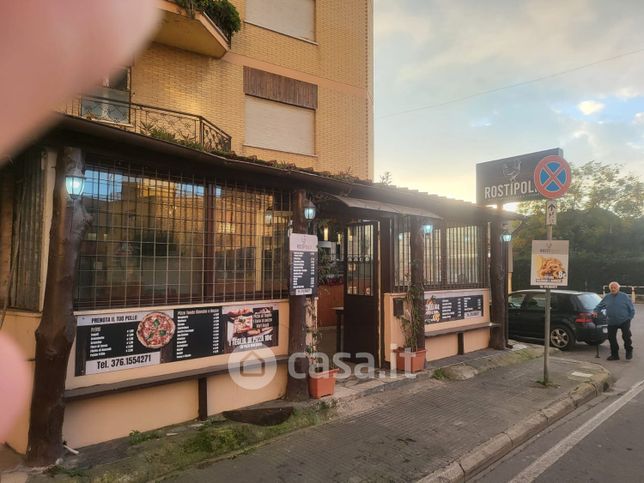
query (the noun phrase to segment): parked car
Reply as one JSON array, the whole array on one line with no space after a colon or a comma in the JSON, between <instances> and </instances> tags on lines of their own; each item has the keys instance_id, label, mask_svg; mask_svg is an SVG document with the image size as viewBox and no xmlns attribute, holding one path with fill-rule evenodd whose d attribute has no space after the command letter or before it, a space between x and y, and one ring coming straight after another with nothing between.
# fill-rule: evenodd
<instances>
[{"instance_id":1,"label":"parked car","mask_svg":"<svg viewBox=\"0 0 644 483\"><path fill-rule=\"evenodd\" d=\"M592 312L601 299L596 293L561 290L551 290L551 306L550 345L562 350L570 350L577 341L583 341L591 345L603 343L607 337L607 322L605 314L601 313L593 318ZM517 291L509 294L509 337L532 339L543 341L544 337L545 315L545 290L534 289Z\"/></svg>"}]
</instances>

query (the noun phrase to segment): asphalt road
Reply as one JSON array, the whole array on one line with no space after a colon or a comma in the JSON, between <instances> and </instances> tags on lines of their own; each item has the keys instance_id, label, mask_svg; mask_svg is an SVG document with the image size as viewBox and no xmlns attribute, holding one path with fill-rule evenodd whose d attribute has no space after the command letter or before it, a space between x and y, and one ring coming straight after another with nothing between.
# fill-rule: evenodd
<instances>
[{"instance_id":1,"label":"asphalt road","mask_svg":"<svg viewBox=\"0 0 644 483\"><path fill-rule=\"evenodd\" d=\"M506 482L551 482L555 481L570 482L644 482L644 305L638 304L636 308L636 316L631 325L633 335L634 357L632 361L624 361L623 342L619 334L621 361L606 361L610 353L607 341L599 349L600 359L595 358L596 348L580 343L571 351L564 353L563 357L601 364L611 372L616 381L610 391L579 408L565 418L536 436L476 477L472 481L489 483Z\"/></svg>"}]
</instances>

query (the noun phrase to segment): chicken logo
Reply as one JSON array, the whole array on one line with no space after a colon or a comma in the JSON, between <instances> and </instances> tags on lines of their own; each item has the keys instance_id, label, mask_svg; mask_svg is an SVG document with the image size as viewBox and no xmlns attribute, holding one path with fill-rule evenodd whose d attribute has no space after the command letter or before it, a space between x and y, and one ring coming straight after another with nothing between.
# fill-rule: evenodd
<instances>
[{"instance_id":1,"label":"chicken logo","mask_svg":"<svg viewBox=\"0 0 644 483\"><path fill-rule=\"evenodd\" d=\"M515 161L509 161L502 164L501 170L503 175L509 178L510 182L514 182L520 173L521 171L521 163L520 159Z\"/></svg>"}]
</instances>

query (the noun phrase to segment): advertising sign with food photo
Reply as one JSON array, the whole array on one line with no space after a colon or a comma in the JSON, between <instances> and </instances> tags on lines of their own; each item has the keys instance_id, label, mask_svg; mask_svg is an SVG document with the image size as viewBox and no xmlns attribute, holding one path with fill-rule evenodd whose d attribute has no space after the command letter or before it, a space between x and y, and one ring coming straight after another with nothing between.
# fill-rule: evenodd
<instances>
[{"instance_id":1,"label":"advertising sign with food photo","mask_svg":"<svg viewBox=\"0 0 644 483\"><path fill-rule=\"evenodd\" d=\"M242 306L233 306L225 307L222 317L227 328L226 348L226 352L231 352L234 350L250 350L264 346L270 347L278 345L279 312L275 306L271 305L263 305L249 306L246 305Z\"/></svg>"},{"instance_id":2,"label":"advertising sign with food photo","mask_svg":"<svg viewBox=\"0 0 644 483\"><path fill-rule=\"evenodd\" d=\"M474 292L456 296L447 292L442 293L425 293L425 325L434 323L468 319L484 316L483 307L483 292Z\"/></svg>"},{"instance_id":3,"label":"advertising sign with food photo","mask_svg":"<svg viewBox=\"0 0 644 483\"><path fill-rule=\"evenodd\" d=\"M568 285L569 243L567 240L532 240L531 285L538 286L545 288L552 288Z\"/></svg>"},{"instance_id":4,"label":"advertising sign with food photo","mask_svg":"<svg viewBox=\"0 0 644 483\"><path fill-rule=\"evenodd\" d=\"M153 311L145 312L87 315L77 317L76 362L75 374L80 375L100 373L158 364L172 358L172 348L170 343L175 335L176 327L171 311Z\"/></svg>"}]
</instances>

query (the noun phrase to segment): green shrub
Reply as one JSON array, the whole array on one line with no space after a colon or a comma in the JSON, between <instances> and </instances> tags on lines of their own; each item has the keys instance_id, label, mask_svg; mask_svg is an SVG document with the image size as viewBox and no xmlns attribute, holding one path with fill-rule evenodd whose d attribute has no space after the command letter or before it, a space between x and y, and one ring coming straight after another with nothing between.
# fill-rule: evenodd
<instances>
[{"instance_id":1,"label":"green shrub","mask_svg":"<svg viewBox=\"0 0 644 483\"><path fill-rule=\"evenodd\" d=\"M195 10L203 12L219 27L230 41L233 34L239 31L241 27L241 20L238 12L235 6L228 0L176 0L176 3L187 10L189 14L194 15Z\"/></svg>"}]
</instances>

